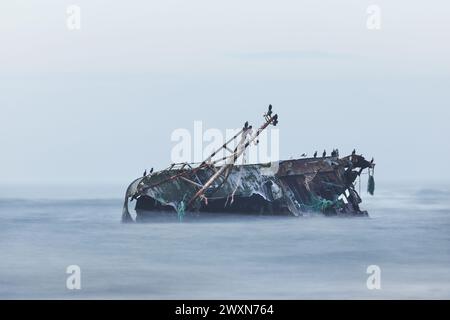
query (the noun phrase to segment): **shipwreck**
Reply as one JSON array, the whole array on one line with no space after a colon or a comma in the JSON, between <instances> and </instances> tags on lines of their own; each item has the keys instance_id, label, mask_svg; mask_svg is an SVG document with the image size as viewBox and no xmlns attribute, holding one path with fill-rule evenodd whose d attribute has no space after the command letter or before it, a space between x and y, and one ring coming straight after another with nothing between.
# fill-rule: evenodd
<instances>
[{"instance_id":1,"label":"shipwreck","mask_svg":"<svg viewBox=\"0 0 450 320\"><path fill-rule=\"evenodd\" d=\"M129 222L156 216L162 216L182 220L186 217L196 217L206 214L244 214L300 216L313 213L320 213L325 215L365 216L369 214L360 208L361 199L354 184L366 168L369 177L368 192L374 194L374 162L366 160L362 155L358 155L355 150L349 156L339 157L339 153L336 149L328 156L324 153L318 157L316 152L313 157L254 164L239 163L248 148L257 143L261 132L271 125L276 126L278 122L278 114L273 114L271 104L264 116L264 123L255 132L247 121L242 129L221 147L200 163L175 163L163 170L146 174L132 182L127 189L123 208L122 221ZM135 201L135 219L130 215L129 203ZM221 152L226 152L226 156L216 157Z\"/></svg>"}]
</instances>

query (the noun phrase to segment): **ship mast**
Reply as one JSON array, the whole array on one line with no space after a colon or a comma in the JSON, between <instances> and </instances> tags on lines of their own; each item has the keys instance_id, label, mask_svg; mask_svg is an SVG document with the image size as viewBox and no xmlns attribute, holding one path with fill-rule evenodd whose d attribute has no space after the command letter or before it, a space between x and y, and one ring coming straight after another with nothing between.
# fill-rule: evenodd
<instances>
[{"instance_id":1,"label":"ship mast","mask_svg":"<svg viewBox=\"0 0 450 320\"><path fill-rule=\"evenodd\" d=\"M229 171L233 167L237 160L245 151L250 145L253 142L259 137L260 133L264 131L270 124L276 126L278 122L278 115L276 114L272 116L272 105L269 105L268 112L264 115L266 122L257 130L255 134L248 136L251 132L250 127L245 126L242 131L242 135L241 140L238 145L234 150L232 154L217 161L226 161L224 165L218 169L202 187L197 192L190 200L188 203L187 208L191 208L195 202L198 198L203 196L206 190L227 170ZM213 153L212 156L208 157L202 164L206 161L211 160L215 153Z\"/></svg>"}]
</instances>

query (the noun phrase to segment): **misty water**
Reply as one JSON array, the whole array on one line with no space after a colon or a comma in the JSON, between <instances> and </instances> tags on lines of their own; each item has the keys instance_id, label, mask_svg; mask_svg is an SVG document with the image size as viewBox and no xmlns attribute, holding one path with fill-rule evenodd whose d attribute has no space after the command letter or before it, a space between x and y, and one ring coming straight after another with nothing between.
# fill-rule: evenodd
<instances>
[{"instance_id":1,"label":"misty water","mask_svg":"<svg viewBox=\"0 0 450 320\"><path fill-rule=\"evenodd\" d=\"M375 196L370 198L364 191L362 208L369 210L370 218L328 218L317 215L305 217L222 217L214 219L201 219L191 222L121 224L122 194L113 192L94 199L90 196L74 197L71 192L53 197L37 186L22 193L19 188L2 187L0 196L0 298L39 299L61 298L66 299L100 298L175 299L228 299L237 298L270 299L361 298L365 299L396 298L450 298L450 185L415 185L408 186L378 185ZM67 290L66 285L66 267L77 264L81 269L81 290ZM366 283L368 276L366 270L371 264L381 267L381 290L368 290ZM84 190L87 196L94 193Z\"/></svg>"}]
</instances>

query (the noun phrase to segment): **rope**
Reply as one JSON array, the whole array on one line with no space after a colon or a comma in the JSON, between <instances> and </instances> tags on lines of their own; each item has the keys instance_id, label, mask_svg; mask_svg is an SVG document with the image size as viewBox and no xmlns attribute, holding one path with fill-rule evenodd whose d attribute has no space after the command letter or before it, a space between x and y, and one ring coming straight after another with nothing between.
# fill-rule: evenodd
<instances>
[{"instance_id":1,"label":"rope","mask_svg":"<svg viewBox=\"0 0 450 320\"><path fill-rule=\"evenodd\" d=\"M186 195L184 195L183 200L178 204L177 209L177 213L179 222L183 222L183 219L185 215L186 206L185 201Z\"/></svg>"},{"instance_id":2,"label":"rope","mask_svg":"<svg viewBox=\"0 0 450 320\"><path fill-rule=\"evenodd\" d=\"M373 196L374 195L375 187L374 173L374 169L372 169L372 172L370 168L369 169L369 174L367 190L368 193Z\"/></svg>"}]
</instances>

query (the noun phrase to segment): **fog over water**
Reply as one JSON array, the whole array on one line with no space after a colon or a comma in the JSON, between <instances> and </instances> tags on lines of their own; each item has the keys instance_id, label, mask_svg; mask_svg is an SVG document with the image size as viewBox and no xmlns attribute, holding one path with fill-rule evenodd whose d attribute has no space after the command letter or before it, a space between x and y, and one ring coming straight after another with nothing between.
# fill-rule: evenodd
<instances>
[{"instance_id":1,"label":"fog over water","mask_svg":"<svg viewBox=\"0 0 450 320\"><path fill-rule=\"evenodd\" d=\"M450 298L450 185L402 186L391 187L385 186L372 197L363 193L363 208L369 210L370 218L327 218L316 215L298 218L252 217L223 217L215 219L201 219L191 222L120 224L122 198L85 199L20 199L12 197L0 199L0 298L135 298L140 299L203 298L207 299L242 298L292 299L297 298ZM77 291L66 290L66 266L75 264L81 267L82 290ZM368 290L366 268L370 265L378 265L381 269L381 290Z\"/></svg>"}]
</instances>

